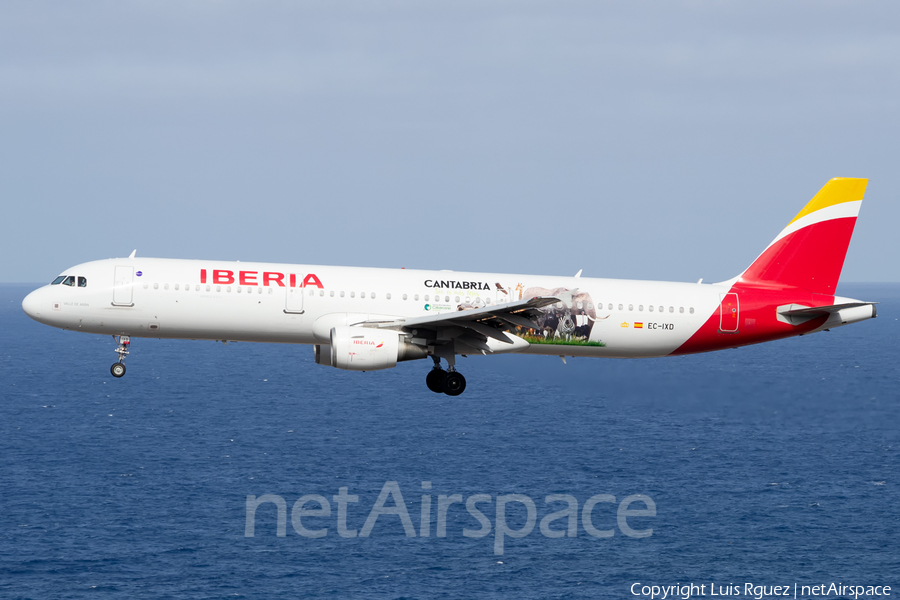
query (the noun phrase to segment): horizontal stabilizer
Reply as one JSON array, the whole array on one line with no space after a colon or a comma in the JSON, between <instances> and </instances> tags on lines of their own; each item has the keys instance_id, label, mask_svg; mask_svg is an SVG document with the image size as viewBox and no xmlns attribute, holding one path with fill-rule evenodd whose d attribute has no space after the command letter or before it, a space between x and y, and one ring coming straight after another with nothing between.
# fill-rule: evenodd
<instances>
[{"instance_id":1,"label":"horizontal stabilizer","mask_svg":"<svg viewBox=\"0 0 900 600\"><path fill-rule=\"evenodd\" d=\"M833 305L816 307L808 307L796 304L785 305L777 307L778 320L793 325L799 325L814 319L827 316L830 326L836 326L832 321L839 325L869 318L875 318L877 313L874 302L853 301Z\"/></svg>"}]
</instances>

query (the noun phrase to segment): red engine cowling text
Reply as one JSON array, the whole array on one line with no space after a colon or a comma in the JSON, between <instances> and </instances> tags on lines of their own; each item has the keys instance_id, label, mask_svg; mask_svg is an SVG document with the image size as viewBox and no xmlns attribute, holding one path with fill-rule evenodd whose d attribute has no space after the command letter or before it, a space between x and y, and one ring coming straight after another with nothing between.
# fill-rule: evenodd
<instances>
[{"instance_id":1,"label":"red engine cowling text","mask_svg":"<svg viewBox=\"0 0 900 600\"><path fill-rule=\"evenodd\" d=\"M278 272L240 271L235 272L231 270L219 269L212 269L210 283L227 285L234 284L245 286L263 286L268 287L272 286L287 287L316 287L320 289L324 288L317 275L311 273L304 276L295 274L286 274ZM208 283L208 269L200 269L200 283Z\"/></svg>"}]
</instances>

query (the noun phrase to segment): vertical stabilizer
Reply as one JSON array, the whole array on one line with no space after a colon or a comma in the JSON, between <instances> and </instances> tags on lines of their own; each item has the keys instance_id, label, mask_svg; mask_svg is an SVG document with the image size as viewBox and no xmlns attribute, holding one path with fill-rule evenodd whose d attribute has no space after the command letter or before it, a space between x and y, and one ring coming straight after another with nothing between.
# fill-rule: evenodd
<instances>
[{"instance_id":1,"label":"vertical stabilizer","mask_svg":"<svg viewBox=\"0 0 900 600\"><path fill-rule=\"evenodd\" d=\"M825 185L739 278L741 283L803 288L813 293L834 295L867 184L867 179L847 178L834 178Z\"/></svg>"}]
</instances>

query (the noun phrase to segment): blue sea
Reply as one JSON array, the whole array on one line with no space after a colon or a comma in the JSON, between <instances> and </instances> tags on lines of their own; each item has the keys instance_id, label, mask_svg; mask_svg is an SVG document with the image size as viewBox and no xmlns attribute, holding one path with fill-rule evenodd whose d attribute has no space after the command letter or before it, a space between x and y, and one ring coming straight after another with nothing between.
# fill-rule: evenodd
<instances>
[{"instance_id":1,"label":"blue sea","mask_svg":"<svg viewBox=\"0 0 900 600\"><path fill-rule=\"evenodd\" d=\"M505 356L459 359L469 389L457 399L429 392L423 382L431 361L415 361L384 372L350 373L315 365L310 347L134 339L123 380L109 376L115 343L108 337L61 331L31 321L20 309L21 298L35 286L0 285L0 598L642 598L641 586L688 584L725 586L817 584L888 585L900 593L900 366L900 284L842 285L839 294L880 302L877 319L805 337L704 355L645 360L614 360ZM361 532L383 489L399 490L416 535L407 537L396 494L390 493L367 538L339 536L337 496L341 487L359 500L347 505L346 528ZM540 520L568 505L544 501L551 494L573 496L578 510L575 537L549 537L540 531ZM322 538L302 537L293 526L292 510L303 495L318 495L330 502L330 517L300 514L307 529L328 529ZM278 536L278 503L262 503L255 511L253 537L247 535L247 496L281 498L286 506L285 536ZM466 537L462 531L484 528L463 503L476 494L490 499L478 505L491 529L484 537ZM534 502L537 524L524 536L504 535L502 553L497 553L497 526L502 515L507 531L528 531L528 508L522 496ZM626 536L619 522L622 499L637 495L651 500L632 503L625 524L645 537ZM458 495L464 501L446 507L446 536L438 537L438 497ZM581 518L585 502L597 495L590 523L611 537L590 536ZM422 536L422 496L427 496L429 537ZM548 526L566 532L566 516Z\"/></svg>"}]
</instances>

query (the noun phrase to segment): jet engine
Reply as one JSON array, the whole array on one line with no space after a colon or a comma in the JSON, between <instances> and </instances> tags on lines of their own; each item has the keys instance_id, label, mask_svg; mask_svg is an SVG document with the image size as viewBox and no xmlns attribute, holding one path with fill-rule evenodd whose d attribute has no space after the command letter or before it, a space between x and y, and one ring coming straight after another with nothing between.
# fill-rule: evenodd
<instances>
[{"instance_id":1,"label":"jet engine","mask_svg":"<svg viewBox=\"0 0 900 600\"><path fill-rule=\"evenodd\" d=\"M398 362L426 358L428 354L424 348L407 342L399 332L361 327L352 327L346 326L332 328L330 338L330 346L322 345L315 345L315 363L347 370L360 371L370 371L394 368Z\"/></svg>"}]
</instances>

